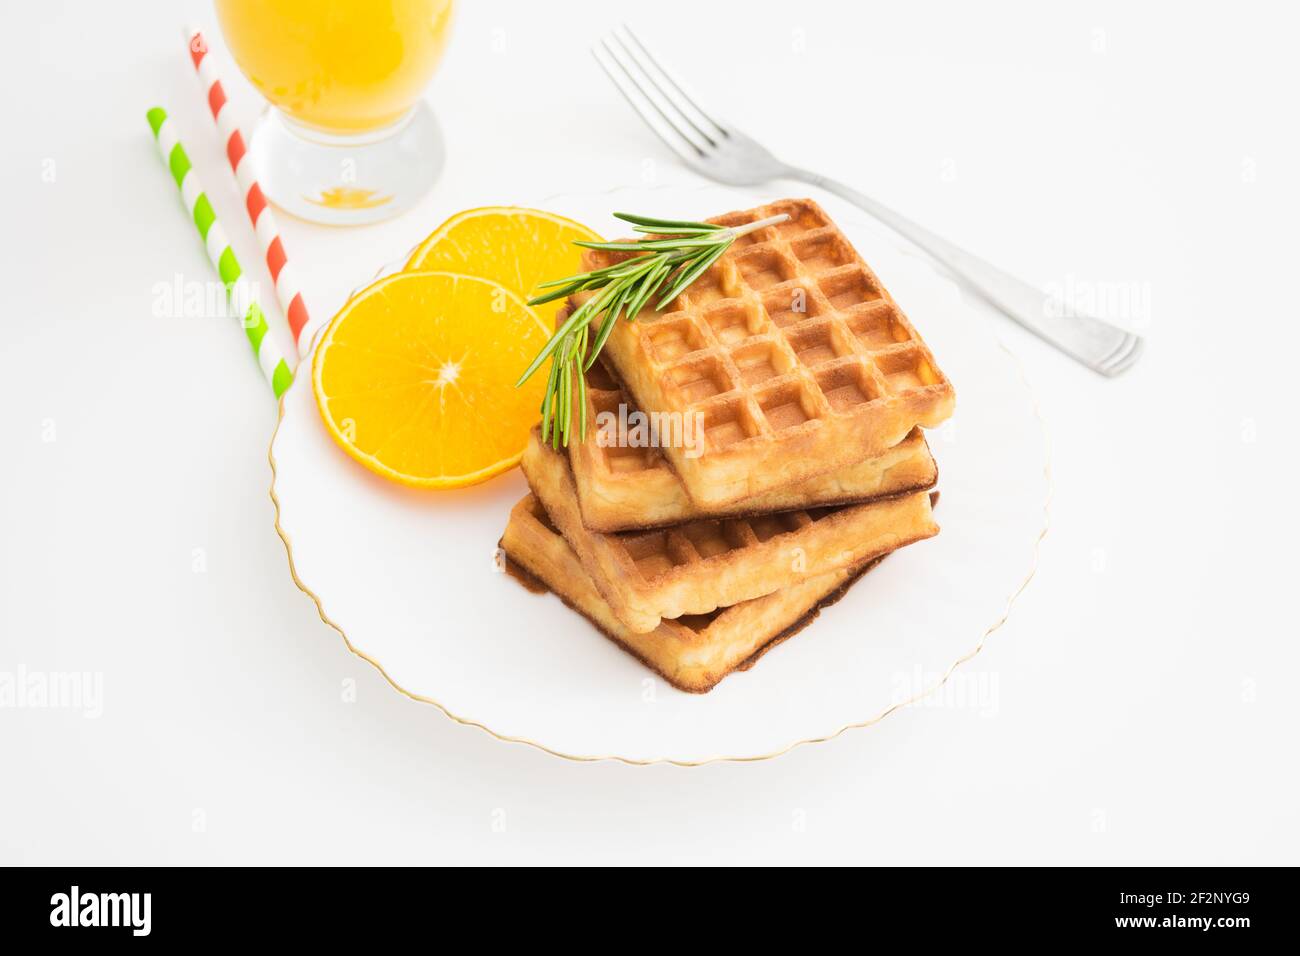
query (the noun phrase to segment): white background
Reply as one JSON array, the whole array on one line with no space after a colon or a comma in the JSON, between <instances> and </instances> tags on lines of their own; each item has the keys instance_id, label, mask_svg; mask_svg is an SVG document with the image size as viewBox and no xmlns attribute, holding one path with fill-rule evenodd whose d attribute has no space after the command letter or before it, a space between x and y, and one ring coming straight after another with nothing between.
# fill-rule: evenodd
<instances>
[{"instance_id":1,"label":"white background","mask_svg":"<svg viewBox=\"0 0 1300 956\"><path fill-rule=\"evenodd\" d=\"M0 328L0 671L88 671L103 674L103 717L66 709L0 708L0 862L846 862L1300 863L1297 821L1294 425L1300 146L1293 120L1295 20L1279 5L1096 4L662 3L635 26L735 122L791 160L844 179L1036 283L1112 295L1109 316L1148 335L1147 355L1124 379L1103 381L988 313L1038 391L1052 440L1055 498L1038 576L968 673L997 691L991 703L912 708L874 727L764 763L691 769L572 763L459 726L398 694L345 648L291 581L267 493L274 406L239 330L215 319L155 317L156 284L209 277L202 249L156 154L143 114L155 102L168 108L246 265L258 261L182 45L181 26L190 18L208 26L239 116L251 122L260 104L229 62L206 3L21 4L6 12L0 71L8 131L0 158L5 302ZM634 182L688 180L608 86L586 50L593 38L644 7L628 3L493 3L463 2L449 54L429 93L451 145L445 177L418 209L384 226L342 231L280 218L315 311L324 311L456 209Z\"/></svg>"}]
</instances>

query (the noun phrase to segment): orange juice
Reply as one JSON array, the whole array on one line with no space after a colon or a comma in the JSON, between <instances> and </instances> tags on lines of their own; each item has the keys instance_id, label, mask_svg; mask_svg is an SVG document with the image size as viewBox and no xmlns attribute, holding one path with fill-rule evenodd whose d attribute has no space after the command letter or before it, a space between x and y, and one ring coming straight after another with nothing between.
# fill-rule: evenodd
<instances>
[{"instance_id":1,"label":"orange juice","mask_svg":"<svg viewBox=\"0 0 1300 956\"><path fill-rule=\"evenodd\" d=\"M298 123L331 133L350 135L383 128L403 118L415 103L440 62L449 34L453 0L215 0L223 35L239 67L266 99Z\"/></svg>"}]
</instances>

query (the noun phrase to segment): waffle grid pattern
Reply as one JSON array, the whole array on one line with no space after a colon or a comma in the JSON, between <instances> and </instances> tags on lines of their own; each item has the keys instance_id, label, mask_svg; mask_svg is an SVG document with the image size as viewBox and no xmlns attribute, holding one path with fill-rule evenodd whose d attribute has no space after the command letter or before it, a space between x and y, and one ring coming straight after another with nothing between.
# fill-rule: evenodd
<instances>
[{"instance_id":1,"label":"waffle grid pattern","mask_svg":"<svg viewBox=\"0 0 1300 956\"><path fill-rule=\"evenodd\" d=\"M643 408L703 415L706 449L696 464L707 471L709 458L731 447L743 458L746 439L756 445L803 444L811 422L829 423L814 444L829 452L849 431L892 431L850 451L821 471L894 445L914 424L936 425L951 411L952 389L913 327L845 237L818 206L810 200L787 200L710 220L725 225L737 225L779 213L789 213L791 220L747 235L678 298L671 313L644 313L633 323L623 323L609 342L615 365ZM673 463L696 498L704 491L696 469L673 455ZM600 252L587 256L591 268L615 261L618 253Z\"/></svg>"},{"instance_id":2,"label":"waffle grid pattern","mask_svg":"<svg viewBox=\"0 0 1300 956\"><path fill-rule=\"evenodd\" d=\"M596 533L585 525L579 508L573 472L566 457L541 441L539 429L534 429L521 463L532 491L578 556L616 615L634 632L650 631L663 619L703 613L765 595L821 574L847 567L937 533L926 492L906 493L854 505L830 505L738 518L698 519L660 530Z\"/></svg>"},{"instance_id":3,"label":"waffle grid pattern","mask_svg":"<svg viewBox=\"0 0 1300 956\"><path fill-rule=\"evenodd\" d=\"M663 676L676 688L695 693L707 692L733 670L746 670L767 650L796 631L828 603L833 603L869 565L829 573L762 597L705 613L662 620L657 628L647 633L632 632L621 622L601 595L578 559L535 496L529 495L514 506L500 544L510 559L549 588L613 642Z\"/></svg>"},{"instance_id":4,"label":"waffle grid pattern","mask_svg":"<svg viewBox=\"0 0 1300 956\"><path fill-rule=\"evenodd\" d=\"M702 518L738 517L824 505L858 503L878 497L929 488L934 484L938 472L919 429L883 454L725 506L703 507L696 505L658 447L642 447L626 442L601 441L600 414L631 416L636 405L601 362L587 373L588 432L584 441L570 443L569 452L584 521L593 530L608 532L664 527Z\"/></svg>"},{"instance_id":5,"label":"waffle grid pattern","mask_svg":"<svg viewBox=\"0 0 1300 956\"><path fill-rule=\"evenodd\" d=\"M577 451L587 452L586 462L597 473L614 480L642 480L647 472L661 471L668 476L672 470L658 447L640 447L615 444L604 446L597 441L597 416L602 413L619 414L621 407L629 413L633 408L627 395L601 362L597 362L587 371L588 432L583 442L570 445L571 454L578 465Z\"/></svg>"},{"instance_id":6,"label":"waffle grid pattern","mask_svg":"<svg viewBox=\"0 0 1300 956\"><path fill-rule=\"evenodd\" d=\"M726 611L729 607L720 607L711 611L698 614L684 615L675 619L664 619L661 623L661 627L680 629L683 634L704 635L715 620ZM539 524L550 534L561 538L561 533L551 521L549 516L535 496L530 494L518 507L521 512ZM732 605L731 607L743 607L743 601L741 605Z\"/></svg>"},{"instance_id":7,"label":"waffle grid pattern","mask_svg":"<svg viewBox=\"0 0 1300 956\"><path fill-rule=\"evenodd\" d=\"M832 506L749 518L699 520L671 528L641 532L620 532L612 537L643 583L653 584L674 568L687 568L728 552L751 549L780 535L801 531L823 518L845 508Z\"/></svg>"},{"instance_id":8,"label":"waffle grid pattern","mask_svg":"<svg viewBox=\"0 0 1300 956\"><path fill-rule=\"evenodd\" d=\"M659 627L677 631L679 638L685 636L692 642L705 639L709 628L729 607L720 607L709 612L687 615L674 619L663 619ZM545 509L535 495L529 494L514 507L510 519L512 523L534 523L541 528L532 530L534 534L544 533L563 540L560 530L554 525ZM730 607L744 607L743 602Z\"/></svg>"}]
</instances>

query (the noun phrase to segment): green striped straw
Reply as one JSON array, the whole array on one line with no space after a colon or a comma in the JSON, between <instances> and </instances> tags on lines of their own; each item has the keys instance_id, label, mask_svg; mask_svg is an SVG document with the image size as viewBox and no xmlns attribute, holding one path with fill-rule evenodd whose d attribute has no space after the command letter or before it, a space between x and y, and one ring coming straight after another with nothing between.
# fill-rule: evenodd
<instances>
[{"instance_id":1,"label":"green striped straw","mask_svg":"<svg viewBox=\"0 0 1300 956\"><path fill-rule=\"evenodd\" d=\"M278 399L292 382L293 373L269 334L265 316L219 223L186 153L162 108L154 107L146 115L161 155L179 189L187 210L191 215L206 248L208 256L223 282L232 310L240 317L258 362Z\"/></svg>"}]
</instances>

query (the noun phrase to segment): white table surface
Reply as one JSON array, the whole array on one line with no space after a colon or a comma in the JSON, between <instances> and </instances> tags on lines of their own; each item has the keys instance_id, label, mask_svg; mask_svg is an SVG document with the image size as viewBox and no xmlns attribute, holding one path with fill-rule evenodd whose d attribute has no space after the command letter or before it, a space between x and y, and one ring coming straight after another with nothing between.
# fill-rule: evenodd
<instances>
[{"instance_id":1,"label":"white table surface","mask_svg":"<svg viewBox=\"0 0 1300 956\"><path fill-rule=\"evenodd\" d=\"M88 672L102 676L102 716L71 708L0 707L0 863L399 862L1297 863L1296 556L1294 373L1300 315L1292 291L1300 254L1300 143L1293 121L1295 15L1249 4L1191 14L1174 4L898 4L661 3L676 14L633 22L742 127L795 161L840 177L1034 282L1108 299L1111 317L1148 335L1147 355L1124 379L1104 382L989 312L1037 390L1052 438L1055 493L1039 574L968 674L984 696L903 711L878 726L763 763L690 769L571 763L455 724L398 694L345 648L291 581L269 503L267 449L277 410L237 329L219 319L155 317L157 284L209 278L203 252L153 149L143 111L157 102L169 109L246 265L258 262L179 36L187 19L208 25L238 115L251 122L260 104L230 63L207 3L21 4L6 12L0 71L9 134L0 155L5 312L0 318L0 674ZM463 2L449 54L429 93L451 144L445 177L417 210L379 227L331 230L280 217L315 310L332 312L347 291L461 207L537 199L558 191L688 178L606 85L586 45L639 5Z\"/></svg>"}]
</instances>

